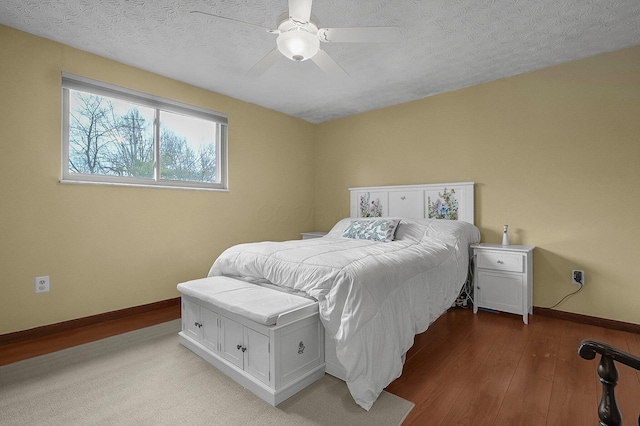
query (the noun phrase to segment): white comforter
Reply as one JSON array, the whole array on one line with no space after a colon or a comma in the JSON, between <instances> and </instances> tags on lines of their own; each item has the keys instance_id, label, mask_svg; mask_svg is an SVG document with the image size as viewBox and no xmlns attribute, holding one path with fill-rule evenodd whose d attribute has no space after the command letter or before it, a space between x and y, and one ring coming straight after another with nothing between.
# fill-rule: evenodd
<instances>
[{"instance_id":1,"label":"white comforter","mask_svg":"<svg viewBox=\"0 0 640 426\"><path fill-rule=\"evenodd\" d=\"M347 372L346 380L354 400L368 411L383 389L402 373L403 356L413 343L414 335L422 332L437 318L451 306L467 276L469 245L481 239L477 227L464 222L441 220L402 220L396 232L396 240L391 242L380 242L342 238L342 232L351 219L344 219L336 224L330 233L323 238L282 242L262 242L236 245L223 252L210 269L209 276L223 275L237 277L251 281L264 281L306 293L318 300L321 318L327 333L336 340L337 356Z\"/></svg>"}]
</instances>

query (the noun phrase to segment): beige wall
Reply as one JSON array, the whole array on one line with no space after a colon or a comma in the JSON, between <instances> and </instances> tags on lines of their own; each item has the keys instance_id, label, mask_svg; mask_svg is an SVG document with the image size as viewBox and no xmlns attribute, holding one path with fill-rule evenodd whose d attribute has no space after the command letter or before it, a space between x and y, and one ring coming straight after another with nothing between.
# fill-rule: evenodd
<instances>
[{"instance_id":1,"label":"beige wall","mask_svg":"<svg viewBox=\"0 0 640 426\"><path fill-rule=\"evenodd\" d=\"M5 27L0 26L0 291L0 334L177 297L176 283L204 276L216 256L225 248L236 242L270 239L279 240L299 238L299 232L313 230L313 125L288 116L152 74ZM61 71L68 72L219 111L229 115L229 192L60 184L61 130ZM51 289L50 293L35 294L33 280L38 275L50 275Z\"/></svg>"},{"instance_id":2,"label":"beige wall","mask_svg":"<svg viewBox=\"0 0 640 426\"><path fill-rule=\"evenodd\" d=\"M227 246L242 241L295 239L301 231L324 230L349 213L348 187L359 186L476 181L476 220L485 242L499 242L502 224L510 224L512 242L536 245L534 306L548 307L576 288L569 283L571 269L585 269L587 286L556 309L640 324L640 279L635 277L640 231L636 219L640 201L640 47L628 49L318 125L316 125L0 26L0 290L0 334L177 297L176 282L204 276L215 257ZM229 115L229 193L218 192L60 184L60 73L64 71L216 110ZM34 294L33 279L39 275L51 276L51 293Z\"/></svg>"},{"instance_id":3,"label":"beige wall","mask_svg":"<svg viewBox=\"0 0 640 426\"><path fill-rule=\"evenodd\" d=\"M348 188L360 186L476 181L476 221L485 242L499 242L503 224L509 224L512 243L537 245L534 257L534 306L549 307L577 288L570 284L571 269L583 269L586 273L586 284L582 291L564 302L556 309L587 315L640 324L640 277L637 272L640 261L640 225L640 46L562 65L318 125L316 129L316 227L327 230L337 218L348 215Z\"/></svg>"}]
</instances>

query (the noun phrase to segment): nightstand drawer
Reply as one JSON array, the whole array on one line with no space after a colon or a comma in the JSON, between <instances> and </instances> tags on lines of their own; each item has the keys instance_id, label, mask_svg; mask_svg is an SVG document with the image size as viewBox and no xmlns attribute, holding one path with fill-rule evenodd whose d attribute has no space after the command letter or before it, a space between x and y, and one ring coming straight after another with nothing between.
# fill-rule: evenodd
<instances>
[{"instance_id":1,"label":"nightstand drawer","mask_svg":"<svg viewBox=\"0 0 640 426\"><path fill-rule=\"evenodd\" d=\"M512 272L524 272L524 264L523 260L524 258L521 254L513 253L507 253L499 251L491 251L483 250L477 252L476 262L478 268Z\"/></svg>"}]
</instances>

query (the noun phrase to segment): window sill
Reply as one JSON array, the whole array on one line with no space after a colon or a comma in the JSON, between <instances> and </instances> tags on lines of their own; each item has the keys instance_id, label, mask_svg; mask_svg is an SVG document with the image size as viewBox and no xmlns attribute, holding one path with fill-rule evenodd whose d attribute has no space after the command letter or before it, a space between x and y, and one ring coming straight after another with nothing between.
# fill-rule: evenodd
<instances>
[{"instance_id":1,"label":"window sill","mask_svg":"<svg viewBox=\"0 0 640 426\"><path fill-rule=\"evenodd\" d=\"M111 182L89 181L66 179L60 179L59 183L67 185L89 185L112 186L138 187L145 188L154 188L171 189L190 190L211 191L218 192L230 192L228 188L222 188L208 187L161 183L155 184L133 183Z\"/></svg>"}]
</instances>

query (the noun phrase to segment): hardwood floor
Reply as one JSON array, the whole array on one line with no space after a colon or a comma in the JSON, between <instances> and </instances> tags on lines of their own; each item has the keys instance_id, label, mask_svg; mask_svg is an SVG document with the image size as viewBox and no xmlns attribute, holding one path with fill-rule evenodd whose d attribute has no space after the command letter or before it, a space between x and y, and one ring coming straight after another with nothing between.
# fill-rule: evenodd
<instances>
[{"instance_id":1,"label":"hardwood floor","mask_svg":"<svg viewBox=\"0 0 640 426\"><path fill-rule=\"evenodd\" d=\"M452 309L438 320L425 332L417 336L413 348L409 351L402 376L389 385L386 390L417 404L405 421L403 425L598 425L597 408L602 393L596 370L599 357L590 362L579 357L577 349L583 339L601 340L628 352L640 355L640 335L536 315L529 317L529 325L524 325L520 316L482 312L475 315L469 310ZM640 373L623 365L616 365L620 374L619 384L616 389L620 408L629 425L636 423L640 409Z\"/></svg>"},{"instance_id":2,"label":"hardwood floor","mask_svg":"<svg viewBox=\"0 0 640 426\"><path fill-rule=\"evenodd\" d=\"M520 316L482 312L474 315L471 310L452 309L440 318L425 332L417 336L414 345L408 353L403 375L385 389L415 403L415 407L404 422L405 426L422 425L565 425L598 425L596 412L601 392L596 370L598 360L586 361L578 356L577 349L581 340L588 338L601 340L628 352L640 355L640 335L536 315L530 317L528 326L523 324ZM181 308L177 305L122 319L115 320L29 341L0 346L0 366L9 363L140 328L179 318ZM622 365L617 365L620 376L617 392L619 405L627 424L635 424L640 407L640 373Z\"/></svg>"},{"instance_id":3,"label":"hardwood floor","mask_svg":"<svg viewBox=\"0 0 640 426\"><path fill-rule=\"evenodd\" d=\"M142 328L179 318L181 314L180 309L180 303L176 305L118 319L107 321L93 325L80 327L75 329L29 340L0 346L0 366L9 364L14 362L74 346Z\"/></svg>"}]
</instances>

